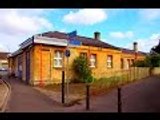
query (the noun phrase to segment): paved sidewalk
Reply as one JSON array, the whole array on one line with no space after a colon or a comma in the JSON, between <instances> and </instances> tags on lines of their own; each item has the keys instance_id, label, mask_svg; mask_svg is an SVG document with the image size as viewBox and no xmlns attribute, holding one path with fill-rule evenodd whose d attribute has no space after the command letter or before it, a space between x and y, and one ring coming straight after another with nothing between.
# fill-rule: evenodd
<instances>
[{"instance_id":1,"label":"paved sidewalk","mask_svg":"<svg viewBox=\"0 0 160 120\"><path fill-rule=\"evenodd\" d=\"M10 79L8 82L11 84L12 88L12 90L9 102L8 101L7 110L5 111L10 112L50 112L57 111L55 112L62 111L63 107L59 105L47 97L46 95L42 94L36 90L31 87L32 86L27 86L26 84L21 81L17 79Z\"/></svg>"},{"instance_id":2,"label":"paved sidewalk","mask_svg":"<svg viewBox=\"0 0 160 120\"><path fill-rule=\"evenodd\" d=\"M15 79L11 79L5 80L11 84L11 96L8 103L6 112L74 112L76 110L81 111L85 110L83 106L84 105L77 105L69 107L65 107L61 104L54 100L60 98L56 98L52 99L46 95L40 92L34 88L30 86L27 85L23 82L18 79L14 78Z\"/></svg>"}]
</instances>

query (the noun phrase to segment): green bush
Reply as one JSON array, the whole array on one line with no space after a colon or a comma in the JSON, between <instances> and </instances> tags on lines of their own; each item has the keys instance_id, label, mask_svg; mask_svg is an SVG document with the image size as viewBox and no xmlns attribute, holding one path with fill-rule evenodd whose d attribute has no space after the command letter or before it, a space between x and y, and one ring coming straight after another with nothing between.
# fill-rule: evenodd
<instances>
[{"instance_id":1,"label":"green bush","mask_svg":"<svg viewBox=\"0 0 160 120\"><path fill-rule=\"evenodd\" d=\"M135 62L133 66L140 67L149 67L151 65L147 63L146 63L145 59L144 61L140 60L139 60Z\"/></svg>"},{"instance_id":2,"label":"green bush","mask_svg":"<svg viewBox=\"0 0 160 120\"><path fill-rule=\"evenodd\" d=\"M83 82L88 83L92 82L94 78L93 79L91 68L90 70L89 64L86 58L85 58L81 56L80 56L76 58L75 59L73 63L73 69L75 73L77 76L78 77L74 80L77 82Z\"/></svg>"},{"instance_id":3,"label":"green bush","mask_svg":"<svg viewBox=\"0 0 160 120\"><path fill-rule=\"evenodd\" d=\"M150 55L146 57L143 61L141 60L142 61L139 60L134 63L133 66L140 67L160 67L160 55Z\"/></svg>"},{"instance_id":4,"label":"green bush","mask_svg":"<svg viewBox=\"0 0 160 120\"><path fill-rule=\"evenodd\" d=\"M152 55L150 59L151 63L152 63L151 67L159 67L160 65L160 55Z\"/></svg>"}]
</instances>

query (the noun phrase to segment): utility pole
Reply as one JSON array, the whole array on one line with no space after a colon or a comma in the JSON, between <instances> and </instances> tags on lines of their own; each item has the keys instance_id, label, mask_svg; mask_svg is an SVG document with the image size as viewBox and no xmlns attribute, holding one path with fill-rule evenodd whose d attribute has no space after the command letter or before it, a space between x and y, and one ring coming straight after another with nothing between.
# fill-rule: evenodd
<instances>
[{"instance_id":1,"label":"utility pole","mask_svg":"<svg viewBox=\"0 0 160 120\"><path fill-rule=\"evenodd\" d=\"M68 51L69 53L69 39L68 37L67 43L67 47L66 52L67 59L66 63L67 61L66 66L66 100L68 103L69 99L69 75L68 77L69 67L68 69L69 65L69 56L67 52Z\"/></svg>"},{"instance_id":2,"label":"utility pole","mask_svg":"<svg viewBox=\"0 0 160 120\"><path fill-rule=\"evenodd\" d=\"M67 59L66 63L67 61L66 66L66 99L68 102L69 98L69 63L70 51L69 44L81 45L80 44L79 40L77 44L77 41L75 40L76 34L77 36L77 31L75 31L77 30L73 31L69 33L68 32L67 39L67 45L66 54L65 52Z\"/></svg>"}]
</instances>

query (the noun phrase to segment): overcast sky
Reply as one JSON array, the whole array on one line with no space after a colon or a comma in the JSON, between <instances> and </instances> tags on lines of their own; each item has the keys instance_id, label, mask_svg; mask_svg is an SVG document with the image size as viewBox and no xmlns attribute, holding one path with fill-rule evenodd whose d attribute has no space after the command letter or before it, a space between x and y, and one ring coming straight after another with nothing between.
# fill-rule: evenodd
<instances>
[{"instance_id":1,"label":"overcast sky","mask_svg":"<svg viewBox=\"0 0 160 120\"><path fill-rule=\"evenodd\" d=\"M0 51L8 51L13 52L18 49L20 43L21 43L28 38L35 34L50 31L55 31L70 32L77 29L78 35L93 37L93 32L97 31L101 32L101 40L119 47L124 47L132 49L132 45L134 41L137 41L138 43L139 50L147 52L151 49L150 48L159 43L160 33L160 9L0 9L0 37L1 35L0 44Z\"/></svg>"}]
</instances>

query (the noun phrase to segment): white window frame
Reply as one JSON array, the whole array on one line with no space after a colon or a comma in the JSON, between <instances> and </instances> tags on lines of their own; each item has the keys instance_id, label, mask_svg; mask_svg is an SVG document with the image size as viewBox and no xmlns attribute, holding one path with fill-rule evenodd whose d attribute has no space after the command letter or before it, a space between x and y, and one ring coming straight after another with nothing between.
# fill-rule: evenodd
<instances>
[{"instance_id":1,"label":"white window frame","mask_svg":"<svg viewBox=\"0 0 160 120\"><path fill-rule=\"evenodd\" d=\"M91 68L95 68L96 66L96 61L97 63L96 58L96 54L91 54L90 57L90 66Z\"/></svg>"},{"instance_id":2,"label":"white window frame","mask_svg":"<svg viewBox=\"0 0 160 120\"><path fill-rule=\"evenodd\" d=\"M54 67L57 68L62 68L63 66L63 52L59 50L56 50L54 53ZM56 64L55 60L56 60L58 64Z\"/></svg>"},{"instance_id":3,"label":"white window frame","mask_svg":"<svg viewBox=\"0 0 160 120\"><path fill-rule=\"evenodd\" d=\"M111 55L107 55L107 68L113 68L113 56ZM110 58L112 59L109 59Z\"/></svg>"}]
</instances>

